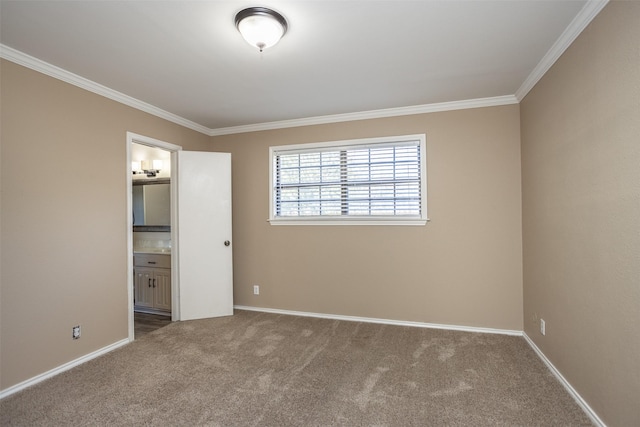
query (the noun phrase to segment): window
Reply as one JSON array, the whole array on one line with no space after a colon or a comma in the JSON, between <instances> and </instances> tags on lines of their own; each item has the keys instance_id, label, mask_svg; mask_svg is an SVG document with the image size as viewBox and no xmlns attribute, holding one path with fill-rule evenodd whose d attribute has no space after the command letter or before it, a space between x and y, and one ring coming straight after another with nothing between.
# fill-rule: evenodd
<instances>
[{"instance_id":1,"label":"window","mask_svg":"<svg viewBox=\"0 0 640 427\"><path fill-rule=\"evenodd\" d=\"M424 225L426 221L426 177L425 134L398 137L378 138L273 147L270 148L271 169L270 182L270 220L272 224L392 224Z\"/></svg>"}]
</instances>

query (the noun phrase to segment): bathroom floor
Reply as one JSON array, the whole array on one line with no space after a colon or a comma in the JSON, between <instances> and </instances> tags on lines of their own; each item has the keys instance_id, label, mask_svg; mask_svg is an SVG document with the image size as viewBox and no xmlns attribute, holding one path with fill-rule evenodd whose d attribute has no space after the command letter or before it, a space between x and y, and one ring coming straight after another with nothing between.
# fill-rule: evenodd
<instances>
[{"instance_id":1,"label":"bathroom floor","mask_svg":"<svg viewBox=\"0 0 640 427\"><path fill-rule=\"evenodd\" d=\"M171 323L171 316L166 316L143 313L135 312L134 315L134 325L135 339L138 339L147 334L165 326Z\"/></svg>"}]
</instances>

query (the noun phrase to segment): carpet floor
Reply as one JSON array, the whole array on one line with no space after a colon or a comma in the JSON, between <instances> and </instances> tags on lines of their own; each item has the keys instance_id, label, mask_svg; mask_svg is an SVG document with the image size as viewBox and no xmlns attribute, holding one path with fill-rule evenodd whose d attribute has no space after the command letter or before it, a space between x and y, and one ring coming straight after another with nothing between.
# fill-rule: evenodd
<instances>
[{"instance_id":1,"label":"carpet floor","mask_svg":"<svg viewBox=\"0 0 640 427\"><path fill-rule=\"evenodd\" d=\"M363 323L242 311L236 311L236 315L223 318L176 322L148 334L132 343L10 396L0 401L0 425L5 426L309 426L553 426L591 425L590 420L521 337Z\"/></svg>"}]
</instances>

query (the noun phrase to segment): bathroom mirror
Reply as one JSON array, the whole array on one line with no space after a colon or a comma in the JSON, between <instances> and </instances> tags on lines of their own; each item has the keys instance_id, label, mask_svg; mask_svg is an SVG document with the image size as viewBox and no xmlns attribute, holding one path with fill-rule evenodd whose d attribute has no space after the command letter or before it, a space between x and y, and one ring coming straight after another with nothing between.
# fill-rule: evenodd
<instances>
[{"instance_id":1,"label":"bathroom mirror","mask_svg":"<svg viewBox=\"0 0 640 427\"><path fill-rule=\"evenodd\" d=\"M168 179L159 179L157 180L141 180L133 181L132 194L133 216L133 221L134 231L169 231L171 220L170 183Z\"/></svg>"}]
</instances>

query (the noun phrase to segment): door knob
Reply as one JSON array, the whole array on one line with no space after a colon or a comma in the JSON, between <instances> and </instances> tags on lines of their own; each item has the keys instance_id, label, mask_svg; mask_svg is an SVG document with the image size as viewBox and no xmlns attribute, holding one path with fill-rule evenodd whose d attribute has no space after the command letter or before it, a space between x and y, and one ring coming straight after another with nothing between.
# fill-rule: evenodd
<instances>
[{"instance_id":1,"label":"door knob","mask_svg":"<svg viewBox=\"0 0 640 427\"><path fill-rule=\"evenodd\" d=\"M232 243L228 240L227 239L224 243L225 246L230 246L230 243Z\"/></svg>"}]
</instances>

